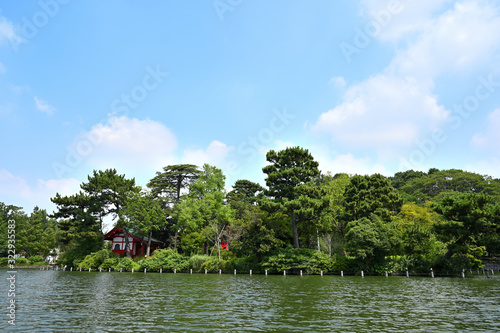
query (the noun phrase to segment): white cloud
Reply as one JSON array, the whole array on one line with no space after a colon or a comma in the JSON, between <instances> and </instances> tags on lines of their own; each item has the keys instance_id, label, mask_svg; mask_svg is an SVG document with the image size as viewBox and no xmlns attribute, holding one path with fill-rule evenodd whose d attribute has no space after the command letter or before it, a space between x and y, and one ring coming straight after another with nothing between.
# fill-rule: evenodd
<instances>
[{"instance_id":1,"label":"white cloud","mask_svg":"<svg viewBox=\"0 0 500 333\"><path fill-rule=\"evenodd\" d=\"M344 95L344 102L332 109L320 115L316 123L312 126L311 130L330 134L334 141L348 147L357 147L372 148L382 151L411 145L416 138L439 125L446 119L448 113L438 102L435 96L431 95L427 86L420 84L412 78L401 78L394 76L380 74L349 88Z\"/></svg>"},{"instance_id":2,"label":"white cloud","mask_svg":"<svg viewBox=\"0 0 500 333\"><path fill-rule=\"evenodd\" d=\"M396 73L403 75L410 75L418 77L422 80L432 80L435 76L448 71L465 71L472 68L496 63L494 55L500 50L500 40L497 35L500 30L500 21L499 10L491 5L486 1L469 1L456 2L454 7L435 19L420 23L423 28L421 32L409 45L406 49L398 53L390 67ZM420 2L414 2L415 6L417 3L420 7Z\"/></svg>"},{"instance_id":3,"label":"white cloud","mask_svg":"<svg viewBox=\"0 0 500 333\"><path fill-rule=\"evenodd\" d=\"M472 137L470 144L475 148L480 149L487 149L495 153L500 154L500 147L498 143L500 142L500 130L499 132L500 124L500 107L491 112L488 116L488 126L485 132L478 133Z\"/></svg>"},{"instance_id":4,"label":"white cloud","mask_svg":"<svg viewBox=\"0 0 500 333\"><path fill-rule=\"evenodd\" d=\"M385 167L378 163L373 161L368 157L356 157L351 153L339 153L330 149L326 145L316 146L311 146L310 151L315 160L319 163L319 168L322 173L330 172L333 174L341 173L367 175L378 173L389 176L388 172Z\"/></svg>"},{"instance_id":5,"label":"white cloud","mask_svg":"<svg viewBox=\"0 0 500 333\"><path fill-rule=\"evenodd\" d=\"M201 149L188 149L184 150L182 160L185 163L189 163L201 166L205 163L216 166L222 168L225 166L226 162L225 160L228 155L230 151L234 150L234 147L228 146L224 143L217 140L213 140L208 146L205 150Z\"/></svg>"},{"instance_id":6,"label":"white cloud","mask_svg":"<svg viewBox=\"0 0 500 333\"><path fill-rule=\"evenodd\" d=\"M464 168L467 170L478 173L482 175L487 175L491 176L495 178L500 178L500 171L499 167L500 163L500 158L498 157L491 157L491 158L473 163L474 164L469 164Z\"/></svg>"},{"instance_id":7,"label":"white cloud","mask_svg":"<svg viewBox=\"0 0 500 333\"><path fill-rule=\"evenodd\" d=\"M178 144L175 135L164 124L148 119L142 120L124 117L111 117L108 124L98 124L92 127L90 131L81 134L71 145L71 149L81 157L89 168L103 170L109 168L116 168L119 173L124 173L130 177L136 177L145 182L164 166L175 162L175 153Z\"/></svg>"},{"instance_id":8,"label":"white cloud","mask_svg":"<svg viewBox=\"0 0 500 333\"><path fill-rule=\"evenodd\" d=\"M346 82L344 78L339 76L335 76L330 79L329 83L333 84L336 88L341 89L345 87L346 86Z\"/></svg>"},{"instance_id":9,"label":"white cloud","mask_svg":"<svg viewBox=\"0 0 500 333\"><path fill-rule=\"evenodd\" d=\"M385 0L362 0L361 14L371 21L375 22L381 27L379 32L375 37L383 41L396 42L404 38L410 38L422 30L431 23L435 13L451 0L418 0L420 1L408 0L391 1Z\"/></svg>"},{"instance_id":10,"label":"white cloud","mask_svg":"<svg viewBox=\"0 0 500 333\"><path fill-rule=\"evenodd\" d=\"M4 169L0 169L0 201L5 203L23 207L26 213L30 213L35 206L45 209L50 213L55 209L55 205L49 199L59 193L62 195L70 195L78 192L80 183L79 181L73 178L59 179L50 179L48 180L38 179L35 185L31 185L23 178L15 175Z\"/></svg>"},{"instance_id":11,"label":"white cloud","mask_svg":"<svg viewBox=\"0 0 500 333\"><path fill-rule=\"evenodd\" d=\"M0 44L6 42L10 43L11 45L16 46L22 41L22 37L17 33L15 28L13 24L4 17L0 15Z\"/></svg>"},{"instance_id":12,"label":"white cloud","mask_svg":"<svg viewBox=\"0 0 500 333\"><path fill-rule=\"evenodd\" d=\"M55 110L55 108L50 105L45 101L35 96L34 99L36 107L39 111L44 113L48 115L53 115Z\"/></svg>"}]
</instances>

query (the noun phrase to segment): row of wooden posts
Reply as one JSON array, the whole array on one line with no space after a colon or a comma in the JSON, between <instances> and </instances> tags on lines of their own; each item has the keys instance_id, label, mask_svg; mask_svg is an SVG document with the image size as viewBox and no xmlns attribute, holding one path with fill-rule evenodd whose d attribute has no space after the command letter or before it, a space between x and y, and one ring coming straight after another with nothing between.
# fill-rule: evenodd
<instances>
[{"instance_id":1,"label":"row of wooden posts","mask_svg":"<svg viewBox=\"0 0 500 333\"><path fill-rule=\"evenodd\" d=\"M488 270L483 270L483 274L487 273L486 274L489 279L490 275L490 270L492 275L494 275L494 269ZM68 266L64 266L61 270L57 265L54 270L59 270L66 271L67 267ZM435 277L433 269L431 267L430 271L430 275L433 279ZM408 278L411 276L407 268L406 271L406 277ZM461 274L462 278L465 278L465 270L462 270ZM41 270L45 270L46 267L48 271L50 267L41 266ZM340 276L344 277L344 271L340 271ZM285 276L287 275L286 270L283 270L283 275ZM364 271L361 271L361 277L365 278L364 277ZM385 277L388 278L388 271L385 271ZM234 268L234 275L237 275L237 270ZM300 276L303 276L303 271L300 269ZM268 270L265 270L265 275L268 276ZM323 270L321 270L320 274L323 278ZM173 271L174 274L178 272L175 268ZM193 274L193 269L190 269L190 274ZM248 275L252 275L252 270L250 270ZM208 274L207 268L203 273ZM147 273L147 269L145 268L143 273ZM219 270L218 274L222 274L222 270ZM71 267L69 271L73 271L73 267ZM102 272L102 268L99 268L99 272ZM109 268L107 272L111 272L111 268ZM131 273L135 273L133 267ZM91 272L91 268L89 268L88 272ZM162 269L160 269L159 273L162 273ZM79 271L81 272L82 268L80 267ZM121 273L122 269L120 268L119 272ZM477 274L479 275L479 270L477 270ZM471 275L473 270L470 270Z\"/></svg>"}]
</instances>

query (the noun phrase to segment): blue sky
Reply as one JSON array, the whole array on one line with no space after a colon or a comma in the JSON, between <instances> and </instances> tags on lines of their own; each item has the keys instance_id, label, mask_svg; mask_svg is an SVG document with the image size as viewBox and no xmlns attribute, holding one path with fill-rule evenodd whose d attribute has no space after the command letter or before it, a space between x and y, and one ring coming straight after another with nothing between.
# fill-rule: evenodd
<instances>
[{"instance_id":1,"label":"blue sky","mask_svg":"<svg viewBox=\"0 0 500 333\"><path fill-rule=\"evenodd\" d=\"M36 204L52 212L51 198L55 193L72 194L94 169L114 168L143 185L166 165L181 163L217 165L227 175L227 189L239 178L264 183L265 152L297 145L310 150L324 172L360 174L382 173L387 176L409 169L458 168L500 178L500 1L490 0L400 0L278 1L250 0L156 1L147 2L42 0L27 2L0 1L0 19L0 201L24 207L29 213Z\"/></svg>"}]
</instances>

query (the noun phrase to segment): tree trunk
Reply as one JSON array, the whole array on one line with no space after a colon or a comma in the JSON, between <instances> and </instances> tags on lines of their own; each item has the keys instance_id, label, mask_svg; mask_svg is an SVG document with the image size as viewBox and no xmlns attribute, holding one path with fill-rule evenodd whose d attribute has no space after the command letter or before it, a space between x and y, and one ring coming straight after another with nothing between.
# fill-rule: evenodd
<instances>
[{"instance_id":1,"label":"tree trunk","mask_svg":"<svg viewBox=\"0 0 500 333\"><path fill-rule=\"evenodd\" d=\"M297 225L296 216L295 212L292 212L292 220L293 238L293 242L294 248L299 248L299 244L298 229Z\"/></svg>"},{"instance_id":2,"label":"tree trunk","mask_svg":"<svg viewBox=\"0 0 500 333\"><path fill-rule=\"evenodd\" d=\"M148 241L147 245L146 256L149 257L150 255L151 240L152 234L152 228L149 233Z\"/></svg>"}]
</instances>

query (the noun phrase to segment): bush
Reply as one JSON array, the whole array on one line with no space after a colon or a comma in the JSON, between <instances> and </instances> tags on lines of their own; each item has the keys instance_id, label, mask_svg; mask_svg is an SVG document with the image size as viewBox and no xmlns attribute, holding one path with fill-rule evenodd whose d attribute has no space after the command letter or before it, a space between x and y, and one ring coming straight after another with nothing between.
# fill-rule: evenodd
<instances>
[{"instance_id":1,"label":"bush","mask_svg":"<svg viewBox=\"0 0 500 333\"><path fill-rule=\"evenodd\" d=\"M30 265L30 261L26 258L21 258L23 257L16 259L16 263L15 265L17 266Z\"/></svg>"},{"instance_id":2,"label":"bush","mask_svg":"<svg viewBox=\"0 0 500 333\"><path fill-rule=\"evenodd\" d=\"M133 269L136 271L140 269L140 265L132 260L131 258L125 257L123 258L119 258L119 262L116 266L115 270L117 270L121 269L124 271L130 271Z\"/></svg>"},{"instance_id":3,"label":"bush","mask_svg":"<svg viewBox=\"0 0 500 333\"><path fill-rule=\"evenodd\" d=\"M258 273L262 272L262 268L258 261L257 257L255 256L249 256L251 257L247 257L230 259L228 263L228 269L231 270L237 269L235 270L243 272L248 272L251 268L253 272Z\"/></svg>"},{"instance_id":4,"label":"bush","mask_svg":"<svg viewBox=\"0 0 500 333\"><path fill-rule=\"evenodd\" d=\"M104 269L108 269L110 268L114 270L116 270L116 268L119 262L119 258L115 257L117 258L109 258L105 259L103 263L100 266L100 268Z\"/></svg>"},{"instance_id":5,"label":"bush","mask_svg":"<svg viewBox=\"0 0 500 333\"><path fill-rule=\"evenodd\" d=\"M178 271L183 271L187 269L189 265L188 258L183 255L179 254L176 250L170 249L163 249L155 251L152 257L148 258L144 261L140 267L141 270L146 269L149 271L158 271L161 269L164 271L174 271L175 268Z\"/></svg>"},{"instance_id":6,"label":"bush","mask_svg":"<svg viewBox=\"0 0 500 333\"><path fill-rule=\"evenodd\" d=\"M285 270L293 270L297 271L301 270L306 274L318 274L322 271L325 273L332 271L335 266L335 260L326 254L313 249L297 249L289 247L284 249L281 249L276 253L264 259L262 266L265 269L269 269L273 273L279 273Z\"/></svg>"},{"instance_id":7,"label":"bush","mask_svg":"<svg viewBox=\"0 0 500 333\"><path fill-rule=\"evenodd\" d=\"M8 266L8 259L9 261L8 257L1 257L0 260L0 267L4 267Z\"/></svg>"},{"instance_id":8,"label":"bush","mask_svg":"<svg viewBox=\"0 0 500 333\"><path fill-rule=\"evenodd\" d=\"M87 270L90 268L93 269L97 269L107 260L105 259L113 258L117 258L116 254L115 254L108 250L104 249L97 252L92 253L86 256L82 261L78 263L77 268L81 268Z\"/></svg>"},{"instance_id":9,"label":"bush","mask_svg":"<svg viewBox=\"0 0 500 333\"><path fill-rule=\"evenodd\" d=\"M204 263L210 259L211 258L207 255L194 255L189 258L188 267L192 269L193 269L194 272L201 272L203 268L202 267Z\"/></svg>"},{"instance_id":10,"label":"bush","mask_svg":"<svg viewBox=\"0 0 500 333\"><path fill-rule=\"evenodd\" d=\"M204 262L203 263L201 267L203 271L205 269L209 272L218 272L219 270L226 271L228 266L228 261L223 259L218 259L218 257L210 257L209 259Z\"/></svg>"},{"instance_id":11,"label":"bush","mask_svg":"<svg viewBox=\"0 0 500 333\"><path fill-rule=\"evenodd\" d=\"M43 265L44 263L44 257L39 255L34 255L29 258L30 264L33 265L37 264L38 265Z\"/></svg>"}]
</instances>

